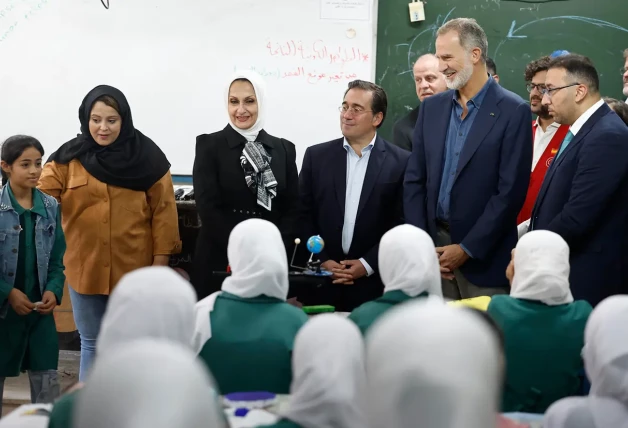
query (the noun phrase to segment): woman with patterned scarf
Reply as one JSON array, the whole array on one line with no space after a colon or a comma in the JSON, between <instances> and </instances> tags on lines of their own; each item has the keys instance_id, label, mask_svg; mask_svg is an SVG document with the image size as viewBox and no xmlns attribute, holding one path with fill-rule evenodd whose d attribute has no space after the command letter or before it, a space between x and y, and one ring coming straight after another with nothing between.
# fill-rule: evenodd
<instances>
[{"instance_id":1,"label":"woman with patterned scarf","mask_svg":"<svg viewBox=\"0 0 628 428\"><path fill-rule=\"evenodd\" d=\"M230 80L225 93L229 123L223 130L210 134L204 134L197 137L193 177L196 202L202 225L197 241L194 262L193 282L200 300L215 290L210 289L212 271L225 271L228 265L227 256L227 245L230 232L239 223L250 218L260 218L270 221L279 228L288 251L292 249L293 241L295 237L293 232L298 200L298 174L296 164L296 153L294 144L286 140L272 136L263 129L266 112L264 82L259 75L251 71L242 71L235 74Z\"/></svg>"}]
</instances>

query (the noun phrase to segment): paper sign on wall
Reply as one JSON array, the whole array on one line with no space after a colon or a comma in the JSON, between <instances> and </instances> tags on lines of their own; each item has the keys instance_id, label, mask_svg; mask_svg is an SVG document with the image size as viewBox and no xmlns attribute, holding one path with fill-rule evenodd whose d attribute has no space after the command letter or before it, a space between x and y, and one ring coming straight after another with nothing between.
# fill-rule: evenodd
<instances>
[{"instance_id":1,"label":"paper sign on wall","mask_svg":"<svg viewBox=\"0 0 628 428\"><path fill-rule=\"evenodd\" d=\"M371 0L321 0L321 19L352 21L369 21L371 13Z\"/></svg>"}]
</instances>

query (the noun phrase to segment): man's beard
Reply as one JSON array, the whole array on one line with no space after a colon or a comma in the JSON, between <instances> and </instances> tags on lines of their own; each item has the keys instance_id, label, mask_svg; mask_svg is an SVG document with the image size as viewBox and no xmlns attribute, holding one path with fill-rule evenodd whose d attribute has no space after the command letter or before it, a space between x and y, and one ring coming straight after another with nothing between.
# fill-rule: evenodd
<instances>
[{"instance_id":1,"label":"man's beard","mask_svg":"<svg viewBox=\"0 0 628 428\"><path fill-rule=\"evenodd\" d=\"M473 65L469 58L465 58L464 68L457 72L453 80L446 78L446 82L448 89L453 89L458 90L466 85L469 81L473 73ZM447 73L447 70L444 71Z\"/></svg>"}]
</instances>

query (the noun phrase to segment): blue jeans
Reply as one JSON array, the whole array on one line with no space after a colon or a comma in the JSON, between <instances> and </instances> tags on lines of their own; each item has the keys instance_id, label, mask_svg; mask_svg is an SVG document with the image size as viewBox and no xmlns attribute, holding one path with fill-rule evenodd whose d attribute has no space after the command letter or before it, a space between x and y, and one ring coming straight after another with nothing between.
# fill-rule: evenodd
<instances>
[{"instance_id":1,"label":"blue jeans","mask_svg":"<svg viewBox=\"0 0 628 428\"><path fill-rule=\"evenodd\" d=\"M89 295L78 293L70 287L69 288L73 311L73 316L79 332L81 344L81 353L79 377L79 382L84 382L91 367L96 353L96 344L100 328L107 304L109 296L105 295Z\"/></svg>"}]
</instances>

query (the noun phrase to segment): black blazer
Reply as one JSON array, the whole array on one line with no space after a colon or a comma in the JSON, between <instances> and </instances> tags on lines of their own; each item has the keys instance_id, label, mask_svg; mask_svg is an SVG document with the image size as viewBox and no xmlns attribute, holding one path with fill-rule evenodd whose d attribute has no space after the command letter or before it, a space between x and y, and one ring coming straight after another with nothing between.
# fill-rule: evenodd
<instances>
[{"instance_id":1,"label":"black blazer","mask_svg":"<svg viewBox=\"0 0 628 428\"><path fill-rule=\"evenodd\" d=\"M362 189L353 237L349 253L345 255L342 248L342 233L345 209L347 157L342 138L310 147L306 150L299 179L299 189L301 202L302 234L304 238L314 235L320 235L325 242L325 250L319 255L322 262L331 259L337 262L342 260L363 258L378 273L378 253L379 243L383 234L395 226L403 223L402 214L403 181L406 166L410 153L391 144L378 136L369 160Z\"/></svg>"},{"instance_id":2,"label":"black blazer","mask_svg":"<svg viewBox=\"0 0 628 428\"><path fill-rule=\"evenodd\" d=\"M277 195L272 201L271 212L258 205L256 195L247 187L240 159L246 140L228 124L223 130L210 134L204 134L197 137L196 154L193 170L193 181L196 204L202 225L197 241L195 259L197 273L195 283L205 283L211 275L211 270L225 270L227 266L227 245L229 236L233 228L240 222L250 218L262 218L275 224L281 232L285 242L293 242L295 221L298 211L298 177L295 146L289 141L271 136L263 130L259 133L257 141L262 143L271 157L271 168L277 181Z\"/></svg>"},{"instance_id":3,"label":"black blazer","mask_svg":"<svg viewBox=\"0 0 628 428\"><path fill-rule=\"evenodd\" d=\"M393 125L393 139L392 143L398 147L402 148L409 151L412 151L412 142L414 130L418 118L419 108L418 106L401 118Z\"/></svg>"},{"instance_id":4,"label":"black blazer","mask_svg":"<svg viewBox=\"0 0 628 428\"><path fill-rule=\"evenodd\" d=\"M558 159L554 159L546 174L532 213L531 230L547 229L561 235L570 247L570 284L574 299L584 299L594 306L610 295L628 293L628 128L607 105L603 103L585 123Z\"/></svg>"}]
</instances>

